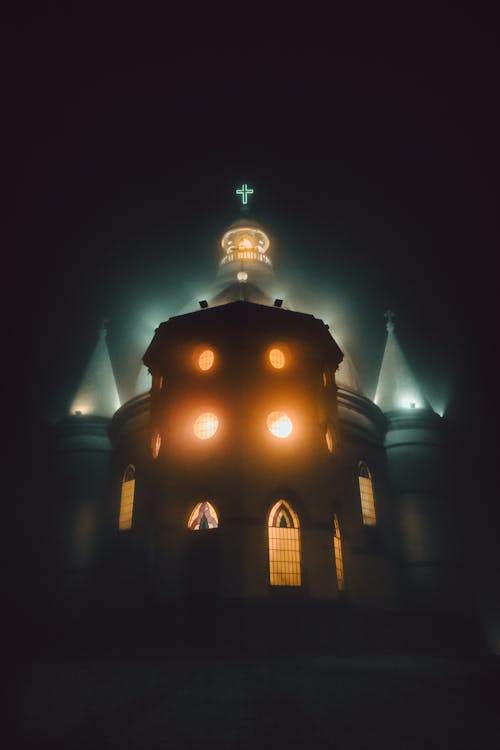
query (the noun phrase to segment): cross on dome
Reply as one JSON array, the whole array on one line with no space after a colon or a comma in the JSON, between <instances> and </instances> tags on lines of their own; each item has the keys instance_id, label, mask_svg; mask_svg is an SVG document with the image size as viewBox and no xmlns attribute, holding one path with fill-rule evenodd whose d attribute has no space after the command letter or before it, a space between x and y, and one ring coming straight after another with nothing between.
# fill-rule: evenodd
<instances>
[{"instance_id":1,"label":"cross on dome","mask_svg":"<svg viewBox=\"0 0 500 750\"><path fill-rule=\"evenodd\" d=\"M248 201L248 196L253 195L254 191L253 189L249 187L245 182L241 187L236 189L235 192L237 195L241 197L242 205L247 205Z\"/></svg>"}]
</instances>

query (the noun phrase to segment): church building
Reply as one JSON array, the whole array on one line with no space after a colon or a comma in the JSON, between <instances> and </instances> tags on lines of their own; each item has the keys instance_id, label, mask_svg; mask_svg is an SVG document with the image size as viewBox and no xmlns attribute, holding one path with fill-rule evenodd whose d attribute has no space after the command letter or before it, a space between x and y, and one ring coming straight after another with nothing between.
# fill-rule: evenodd
<instances>
[{"instance_id":1,"label":"church building","mask_svg":"<svg viewBox=\"0 0 500 750\"><path fill-rule=\"evenodd\" d=\"M111 611L152 605L174 614L200 602L206 609L240 613L240 622L270 622L270 613L283 612L300 619L309 611L329 629L341 618L426 618L430 621L464 615L463 556L454 522L446 443L446 420L433 410L410 367L396 333L393 313L386 312L387 337L374 398L362 392L352 359L337 344L334 331L310 310L293 310L286 299L273 299L273 249L264 228L243 212L221 237L220 262L212 298L193 302L193 309L160 323L143 356L147 382L128 402L120 403L104 327L67 415L55 425L55 476L60 514L57 542L58 576L64 600L92 602ZM243 184L238 193L245 207L252 190Z\"/></svg>"}]
</instances>

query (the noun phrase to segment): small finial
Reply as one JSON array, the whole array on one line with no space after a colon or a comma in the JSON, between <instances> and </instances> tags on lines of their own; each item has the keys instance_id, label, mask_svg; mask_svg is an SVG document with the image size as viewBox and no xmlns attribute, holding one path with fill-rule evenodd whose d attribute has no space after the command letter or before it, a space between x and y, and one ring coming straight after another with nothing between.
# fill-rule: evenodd
<instances>
[{"instance_id":1,"label":"small finial","mask_svg":"<svg viewBox=\"0 0 500 750\"><path fill-rule=\"evenodd\" d=\"M384 318L385 317L387 322L386 325L386 329L388 333L393 332L395 328L394 320L395 316L395 314L392 310L388 309L384 314Z\"/></svg>"},{"instance_id":2,"label":"small finial","mask_svg":"<svg viewBox=\"0 0 500 750\"><path fill-rule=\"evenodd\" d=\"M100 325L100 335L102 336L106 336L108 331L109 321L110 323L109 318L108 318L104 316L101 318Z\"/></svg>"}]
</instances>

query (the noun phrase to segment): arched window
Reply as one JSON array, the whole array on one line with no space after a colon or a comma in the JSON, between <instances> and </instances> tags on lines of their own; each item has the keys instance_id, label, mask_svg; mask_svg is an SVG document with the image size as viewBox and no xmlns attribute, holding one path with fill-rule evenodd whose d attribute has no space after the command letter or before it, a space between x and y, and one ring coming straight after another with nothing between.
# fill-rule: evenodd
<instances>
[{"instance_id":1,"label":"arched window","mask_svg":"<svg viewBox=\"0 0 500 750\"><path fill-rule=\"evenodd\" d=\"M135 486L135 467L131 464L127 466L122 479L119 520L119 530L129 530L132 526L132 521Z\"/></svg>"},{"instance_id":2,"label":"arched window","mask_svg":"<svg viewBox=\"0 0 500 750\"><path fill-rule=\"evenodd\" d=\"M195 506L189 518L188 524L188 528L193 531L205 530L218 528L219 523L217 514L212 504L207 501L202 501Z\"/></svg>"},{"instance_id":3,"label":"arched window","mask_svg":"<svg viewBox=\"0 0 500 750\"><path fill-rule=\"evenodd\" d=\"M333 453L335 449L336 442L336 438L335 433L332 426L328 424L325 431L325 439L327 448L329 453Z\"/></svg>"},{"instance_id":4,"label":"arched window","mask_svg":"<svg viewBox=\"0 0 500 750\"><path fill-rule=\"evenodd\" d=\"M345 587L343 564L341 535L339 523L336 513L334 519L333 543L335 564L337 579L337 586L339 591L343 591Z\"/></svg>"},{"instance_id":5,"label":"arched window","mask_svg":"<svg viewBox=\"0 0 500 750\"><path fill-rule=\"evenodd\" d=\"M278 586L301 586L300 547L300 526L297 514L285 500L280 499L272 508L269 514L268 524L269 548L270 584Z\"/></svg>"},{"instance_id":6,"label":"arched window","mask_svg":"<svg viewBox=\"0 0 500 750\"><path fill-rule=\"evenodd\" d=\"M363 524L372 526L376 524L376 518L374 496L372 477L369 469L367 465L364 461L360 461L358 468L358 475L362 514L363 520Z\"/></svg>"},{"instance_id":7,"label":"arched window","mask_svg":"<svg viewBox=\"0 0 500 750\"><path fill-rule=\"evenodd\" d=\"M157 458L159 454L161 446L161 435L159 430L155 430L152 437L151 442L151 449L153 458Z\"/></svg>"}]
</instances>

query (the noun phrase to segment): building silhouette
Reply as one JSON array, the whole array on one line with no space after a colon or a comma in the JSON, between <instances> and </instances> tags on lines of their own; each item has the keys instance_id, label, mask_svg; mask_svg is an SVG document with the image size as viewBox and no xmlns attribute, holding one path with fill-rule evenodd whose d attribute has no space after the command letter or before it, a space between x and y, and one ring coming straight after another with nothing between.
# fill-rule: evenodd
<instances>
[{"instance_id":1,"label":"building silhouette","mask_svg":"<svg viewBox=\"0 0 500 750\"><path fill-rule=\"evenodd\" d=\"M212 297L197 304L198 309L175 316L160 324L145 353L141 392L120 406L104 328L67 416L54 425L54 483L57 499L57 521L54 525L54 565L60 603L109 616L128 616L149 607L168 614L169 621L195 638L200 611L206 628L211 616L224 639L236 641L286 630L294 640L304 633L324 644L345 639L409 639L414 644L431 632L442 646L461 633L472 613L464 595L464 558L453 508L454 490L448 458L446 420L433 411L406 359L395 332L394 314L387 312L387 339L374 400L362 392L352 360L335 342L335 332L308 311L296 311L271 294L273 283L272 249L264 228L244 214L222 236L220 265Z\"/></svg>"}]
</instances>

